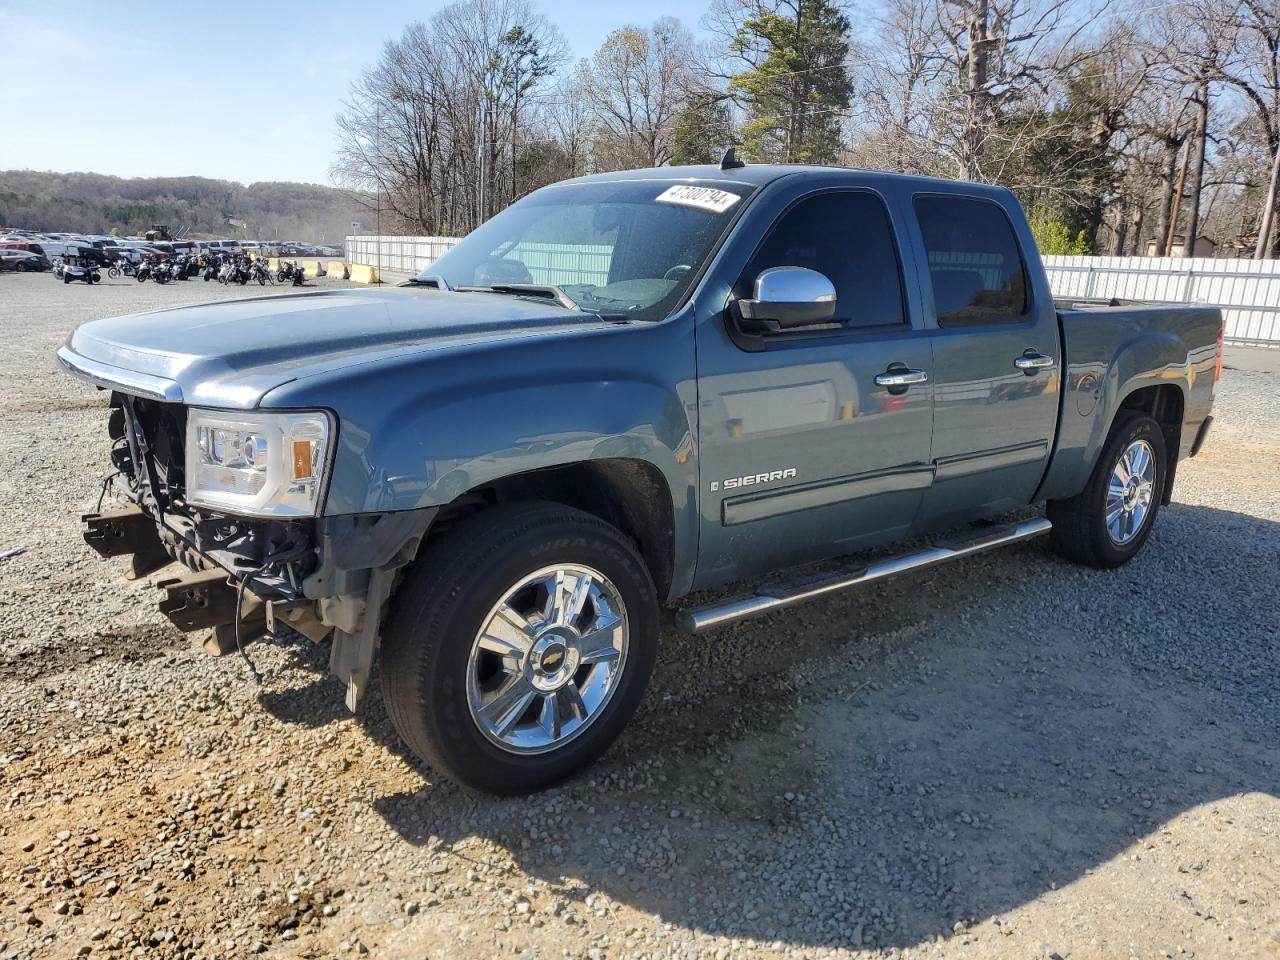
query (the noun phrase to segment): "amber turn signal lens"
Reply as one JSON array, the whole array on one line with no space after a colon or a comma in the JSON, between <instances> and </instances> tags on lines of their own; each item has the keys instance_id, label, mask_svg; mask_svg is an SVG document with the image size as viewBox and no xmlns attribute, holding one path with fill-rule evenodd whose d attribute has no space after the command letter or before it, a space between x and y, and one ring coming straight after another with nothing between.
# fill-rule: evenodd
<instances>
[{"instance_id":1,"label":"amber turn signal lens","mask_svg":"<svg viewBox=\"0 0 1280 960\"><path fill-rule=\"evenodd\" d=\"M306 440L295 440L292 445L293 453L292 462L294 479L306 479L313 476L312 461L312 441Z\"/></svg>"}]
</instances>

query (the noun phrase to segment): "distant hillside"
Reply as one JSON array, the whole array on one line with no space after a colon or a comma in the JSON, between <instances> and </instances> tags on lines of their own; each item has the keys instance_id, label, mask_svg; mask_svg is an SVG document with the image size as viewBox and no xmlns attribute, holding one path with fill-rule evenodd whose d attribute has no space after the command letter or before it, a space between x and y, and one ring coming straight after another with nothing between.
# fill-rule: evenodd
<instances>
[{"instance_id":1,"label":"distant hillside","mask_svg":"<svg viewBox=\"0 0 1280 960\"><path fill-rule=\"evenodd\" d=\"M90 173L59 173L11 170L0 172L0 226L23 227L37 230L94 233L140 234L153 224L163 223L193 239L244 237L245 231L227 224L228 217L247 223L247 239L336 242L349 233L352 221L373 227L372 196L367 207L345 190L299 183L261 182L245 186L235 182L197 177L127 179Z\"/></svg>"}]
</instances>

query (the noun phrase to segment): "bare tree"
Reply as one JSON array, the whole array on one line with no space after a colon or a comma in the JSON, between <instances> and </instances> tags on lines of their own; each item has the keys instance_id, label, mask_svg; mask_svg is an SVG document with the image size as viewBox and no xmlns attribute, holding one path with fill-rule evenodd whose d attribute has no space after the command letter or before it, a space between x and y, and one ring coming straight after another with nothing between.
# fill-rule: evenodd
<instances>
[{"instance_id":1,"label":"bare tree","mask_svg":"<svg viewBox=\"0 0 1280 960\"><path fill-rule=\"evenodd\" d=\"M525 0L465 0L442 9L426 23L411 23L398 40L387 43L377 63L361 74L337 119L339 146L332 176L340 184L374 191L379 204L407 226L430 233L468 231L533 185L521 183L521 157L529 113L535 110L548 79L566 55L563 37Z\"/></svg>"},{"instance_id":2,"label":"bare tree","mask_svg":"<svg viewBox=\"0 0 1280 960\"><path fill-rule=\"evenodd\" d=\"M593 111L595 165L601 170L661 165L669 162L673 153L676 124L694 83L692 68L694 43L687 29L675 18L661 18L648 28L628 26L612 32L582 72L581 90Z\"/></svg>"},{"instance_id":3,"label":"bare tree","mask_svg":"<svg viewBox=\"0 0 1280 960\"><path fill-rule=\"evenodd\" d=\"M1258 218L1258 238L1254 256L1259 259L1268 258L1275 254L1275 223L1280 192L1280 5L1274 0L1237 0L1229 6L1226 14L1233 44L1231 61L1223 69L1223 80L1244 98L1262 131L1268 151L1270 163L1265 177L1262 203Z\"/></svg>"}]
</instances>

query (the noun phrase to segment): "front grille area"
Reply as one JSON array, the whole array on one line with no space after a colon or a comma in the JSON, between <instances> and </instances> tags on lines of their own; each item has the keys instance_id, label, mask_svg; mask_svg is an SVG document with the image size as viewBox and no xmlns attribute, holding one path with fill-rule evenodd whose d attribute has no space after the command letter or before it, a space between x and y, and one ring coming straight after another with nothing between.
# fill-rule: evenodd
<instances>
[{"instance_id":1,"label":"front grille area","mask_svg":"<svg viewBox=\"0 0 1280 960\"><path fill-rule=\"evenodd\" d=\"M184 489L185 436L187 411L184 405L113 394L109 432L114 444L113 455L116 469L127 478L135 498L165 505L182 501ZM128 427L130 419L135 427L135 436L131 436ZM153 470L156 489L150 490Z\"/></svg>"}]
</instances>

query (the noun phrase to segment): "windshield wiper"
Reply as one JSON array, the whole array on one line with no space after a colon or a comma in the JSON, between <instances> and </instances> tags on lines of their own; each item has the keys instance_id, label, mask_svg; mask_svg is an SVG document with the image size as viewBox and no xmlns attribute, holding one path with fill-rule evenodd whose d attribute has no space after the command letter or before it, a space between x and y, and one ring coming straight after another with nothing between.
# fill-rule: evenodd
<instances>
[{"instance_id":1,"label":"windshield wiper","mask_svg":"<svg viewBox=\"0 0 1280 960\"><path fill-rule=\"evenodd\" d=\"M580 305L566 294L560 287L552 284L524 283L498 283L488 286L468 286L455 288L459 291L466 292L493 292L501 294L533 295L553 300L561 306L576 311L581 311Z\"/></svg>"}]
</instances>

